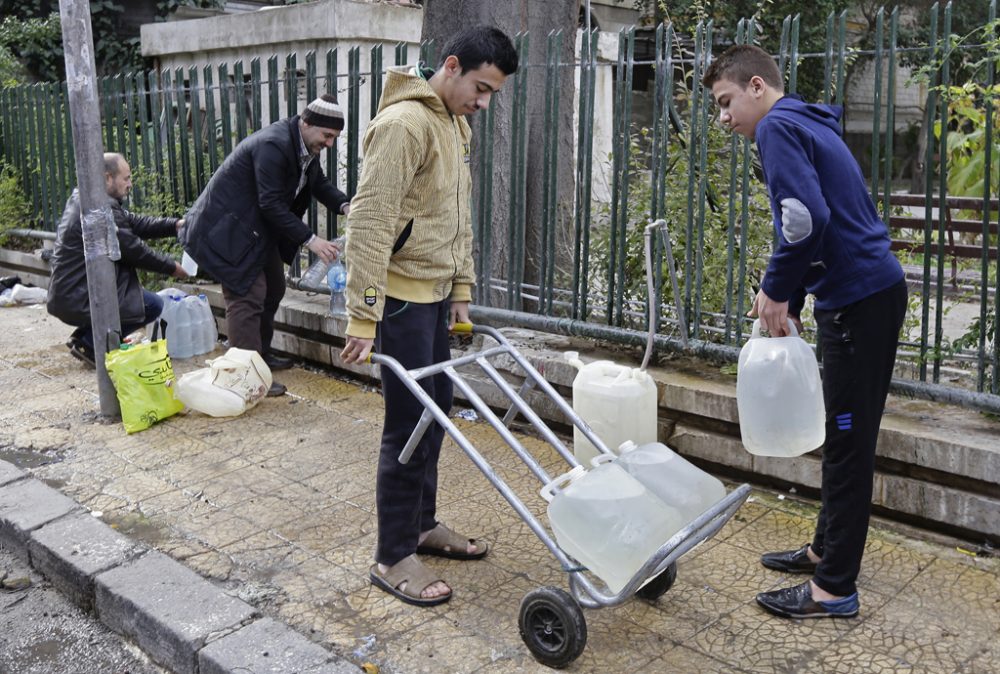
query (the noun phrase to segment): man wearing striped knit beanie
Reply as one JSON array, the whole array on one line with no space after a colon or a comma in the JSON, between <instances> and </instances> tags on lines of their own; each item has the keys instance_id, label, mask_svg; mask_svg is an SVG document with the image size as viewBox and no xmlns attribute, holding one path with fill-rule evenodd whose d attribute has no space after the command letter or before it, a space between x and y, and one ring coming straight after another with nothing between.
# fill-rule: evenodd
<instances>
[{"instance_id":1,"label":"man wearing striped knit beanie","mask_svg":"<svg viewBox=\"0 0 1000 674\"><path fill-rule=\"evenodd\" d=\"M314 198L334 213L346 215L350 209L348 197L325 177L318 154L331 147L345 126L345 114L332 96L325 94L309 103L301 115L279 120L244 139L226 159L187 214L179 237L185 249L202 270L222 284L230 346L258 351L272 370L291 368L293 362L271 352L274 317L285 291L285 264L291 264L302 244L323 260L330 262L339 253L333 243L313 233L301 219ZM283 395L285 387L275 381L267 395Z\"/></svg>"}]
</instances>

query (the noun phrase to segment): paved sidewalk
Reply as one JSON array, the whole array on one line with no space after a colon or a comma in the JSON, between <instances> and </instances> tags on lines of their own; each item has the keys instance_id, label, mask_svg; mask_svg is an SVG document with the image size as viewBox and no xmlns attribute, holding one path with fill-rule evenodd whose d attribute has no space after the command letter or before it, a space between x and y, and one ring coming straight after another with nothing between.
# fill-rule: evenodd
<instances>
[{"instance_id":1,"label":"paved sidewalk","mask_svg":"<svg viewBox=\"0 0 1000 674\"><path fill-rule=\"evenodd\" d=\"M382 413L378 391L300 367L276 374L292 395L266 401L242 417L223 421L194 414L176 417L131 437L119 425L97 422L96 377L67 354L63 344L70 330L37 308L0 309L0 391L0 461L12 462L89 509L120 532L169 556L265 616L281 621L354 664L374 663L384 672L543 672L524 647L517 630L518 605L526 592L543 585L567 586L557 563L462 452L448 439L440 463L439 517L456 530L490 541L494 549L485 560L474 562L429 561L455 589L453 601L430 610L407 606L370 587L367 576L375 540L374 476ZM936 540L879 524L872 529L861 580L861 616L854 620L789 622L767 616L753 602L754 593L800 581L760 567L758 557L763 550L797 547L810 538L815 505L758 490L717 537L681 558L676 585L655 604L635 599L618 608L587 611L588 647L569 672L995 672L1000 661L1000 560L962 554L956 541ZM485 423L460 420L459 426L536 514L545 512L536 481ZM561 472L558 456L539 441L525 440L551 473ZM201 365L198 358L173 363L178 374Z\"/></svg>"}]
</instances>

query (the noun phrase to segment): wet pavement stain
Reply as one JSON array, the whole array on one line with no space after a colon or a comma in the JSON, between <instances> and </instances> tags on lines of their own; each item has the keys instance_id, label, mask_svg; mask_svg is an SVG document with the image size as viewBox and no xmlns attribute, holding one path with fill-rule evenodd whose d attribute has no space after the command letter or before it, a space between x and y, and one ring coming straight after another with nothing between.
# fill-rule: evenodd
<instances>
[{"instance_id":1,"label":"wet pavement stain","mask_svg":"<svg viewBox=\"0 0 1000 674\"><path fill-rule=\"evenodd\" d=\"M36 468L62 461L62 457L55 454L49 454L33 450L14 447L6 447L0 446L0 460L6 461L13 464L19 468L26 469Z\"/></svg>"}]
</instances>

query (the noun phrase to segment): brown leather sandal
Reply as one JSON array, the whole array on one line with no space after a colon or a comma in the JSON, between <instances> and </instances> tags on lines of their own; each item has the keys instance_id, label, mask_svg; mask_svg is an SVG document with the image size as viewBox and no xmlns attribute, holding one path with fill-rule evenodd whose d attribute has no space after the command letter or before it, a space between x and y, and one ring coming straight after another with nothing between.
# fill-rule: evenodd
<instances>
[{"instance_id":1,"label":"brown leather sandal","mask_svg":"<svg viewBox=\"0 0 1000 674\"><path fill-rule=\"evenodd\" d=\"M423 542L416 549L417 554L436 556L459 560L473 560L480 559L486 556L489 550L489 545L484 542L480 543L476 539L466 538L452 531L442 523L438 523ZM466 552L470 544L475 546L479 549L473 553Z\"/></svg>"},{"instance_id":2,"label":"brown leather sandal","mask_svg":"<svg viewBox=\"0 0 1000 674\"><path fill-rule=\"evenodd\" d=\"M438 581L445 582L431 571L413 554L401 560L392 566L383 573L379 571L378 564L370 566L370 579L373 584L389 594L408 604L425 607L439 605L450 600L453 592L437 597L425 598L420 595L426 588ZM399 589L405 583L405 589Z\"/></svg>"}]
</instances>

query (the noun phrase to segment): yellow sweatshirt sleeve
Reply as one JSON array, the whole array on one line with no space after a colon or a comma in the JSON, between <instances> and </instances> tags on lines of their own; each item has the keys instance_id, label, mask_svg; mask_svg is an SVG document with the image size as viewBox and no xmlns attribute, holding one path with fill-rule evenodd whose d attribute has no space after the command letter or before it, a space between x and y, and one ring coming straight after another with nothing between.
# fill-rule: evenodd
<instances>
[{"instance_id":1,"label":"yellow sweatshirt sleeve","mask_svg":"<svg viewBox=\"0 0 1000 674\"><path fill-rule=\"evenodd\" d=\"M389 118L370 125L364 140L364 160L362 173L348 220L347 246L349 263L346 296L349 319L347 334L355 337L370 338L374 336L374 326L383 316L388 266L400 219L401 206L415 176L424 160L424 144L417 138L409 125L398 119Z\"/></svg>"}]
</instances>

